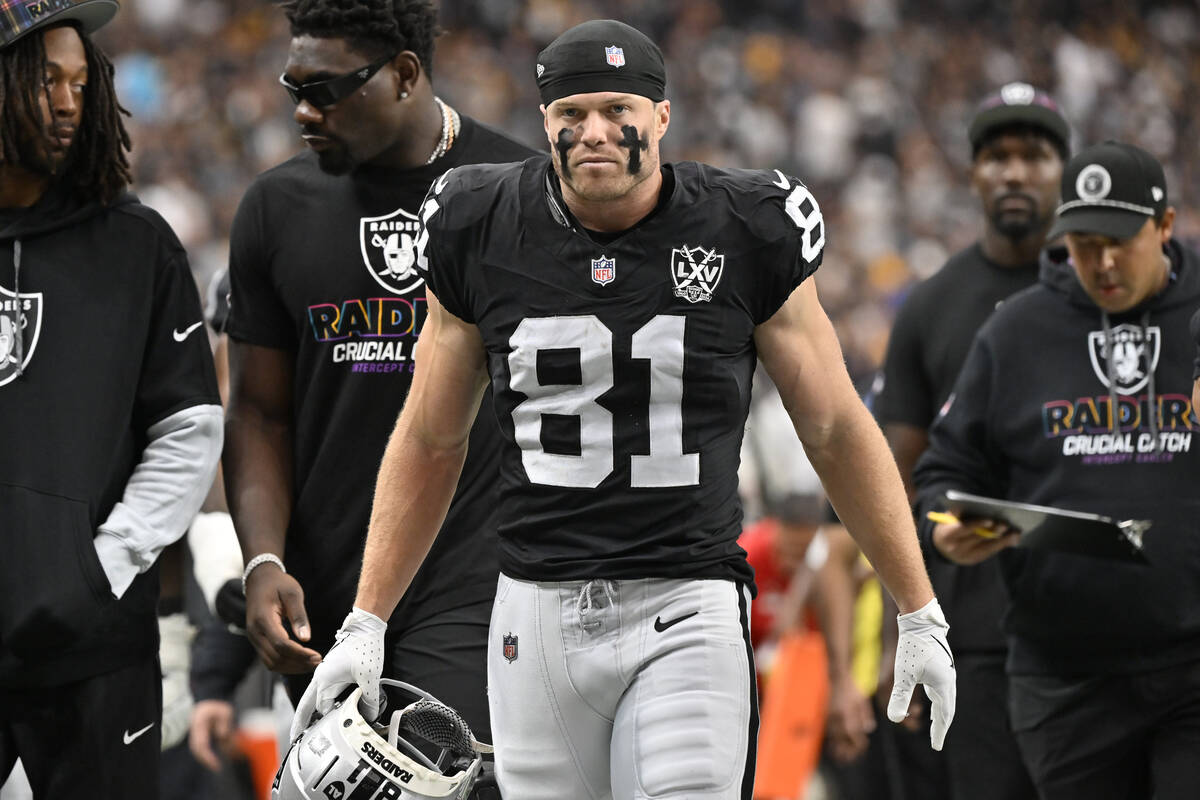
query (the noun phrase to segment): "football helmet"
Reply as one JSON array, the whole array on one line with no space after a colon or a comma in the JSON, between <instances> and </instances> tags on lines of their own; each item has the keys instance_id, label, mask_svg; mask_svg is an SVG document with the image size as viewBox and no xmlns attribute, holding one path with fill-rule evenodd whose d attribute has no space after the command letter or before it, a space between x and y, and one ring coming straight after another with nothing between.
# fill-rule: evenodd
<instances>
[{"instance_id":1,"label":"football helmet","mask_svg":"<svg viewBox=\"0 0 1200 800\"><path fill-rule=\"evenodd\" d=\"M272 789L272 800L467 800L482 766L481 754L493 752L491 747L475 740L466 721L458 713L429 694L409 684L384 678L380 683L404 703L386 723L372 724L363 718L357 707L362 688L356 687L326 715L312 722L294 739L277 772Z\"/></svg>"}]
</instances>

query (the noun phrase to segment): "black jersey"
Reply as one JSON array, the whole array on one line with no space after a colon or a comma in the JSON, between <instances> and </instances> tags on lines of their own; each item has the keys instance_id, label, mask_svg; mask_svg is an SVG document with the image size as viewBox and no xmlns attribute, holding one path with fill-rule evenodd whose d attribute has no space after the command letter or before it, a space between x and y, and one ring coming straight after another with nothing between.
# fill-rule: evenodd
<instances>
[{"instance_id":1,"label":"black jersey","mask_svg":"<svg viewBox=\"0 0 1200 800\"><path fill-rule=\"evenodd\" d=\"M286 541L286 563L305 588L311 612L318 603L340 616L353 602L379 463L398 414L410 388L413 346L426 316L425 280L413 268L418 209L433 180L448 167L467 163L527 158L534 151L464 116L461 135L447 155L430 166L407 170L361 169L347 176L331 176L320 171L310 150L261 175L249 189L237 213L231 240L232 307L227 331L235 340L294 352L294 505ZM477 424L470 441L470 454L443 532L405 599L405 606L455 605L477 601L494 591L497 570L491 517L498 445L494 424Z\"/></svg>"},{"instance_id":2,"label":"black jersey","mask_svg":"<svg viewBox=\"0 0 1200 800\"><path fill-rule=\"evenodd\" d=\"M434 293L449 312L479 327L487 353L496 413L504 439L500 512L501 570L515 577L540 581L589 578L712 577L749 581L752 575L736 540L742 527L736 473L756 356L753 333L820 264L825 235L819 207L802 183L779 173L718 169L691 162L675 164L658 210L635 227L602 245L577 228L564 209L548 157L519 164L455 168L436 183L421 214L427 228L419 259Z\"/></svg>"}]
</instances>

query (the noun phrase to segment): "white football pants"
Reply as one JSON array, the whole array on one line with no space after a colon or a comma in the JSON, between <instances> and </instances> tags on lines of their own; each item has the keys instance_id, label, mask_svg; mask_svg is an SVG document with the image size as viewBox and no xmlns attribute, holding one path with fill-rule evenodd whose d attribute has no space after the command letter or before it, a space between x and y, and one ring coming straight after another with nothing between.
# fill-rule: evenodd
<instances>
[{"instance_id":1,"label":"white football pants","mask_svg":"<svg viewBox=\"0 0 1200 800\"><path fill-rule=\"evenodd\" d=\"M758 723L757 695L749 639L749 591L730 581L671 579L611 580L533 583L500 576L491 622L488 651L488 693L499 787L505 800L648 800L655 797L695 800L750 800Z\"/></svg>"}]
</instances>

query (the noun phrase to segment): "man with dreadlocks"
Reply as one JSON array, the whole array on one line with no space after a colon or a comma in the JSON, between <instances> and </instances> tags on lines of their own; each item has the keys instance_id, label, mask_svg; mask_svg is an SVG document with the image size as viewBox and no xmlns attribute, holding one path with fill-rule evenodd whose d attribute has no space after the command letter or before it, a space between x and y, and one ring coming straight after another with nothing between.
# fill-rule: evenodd
<instances>
[{"instance_id":1,"label":"man with dreadlocks","mask_svg":"<svg viewBox=\"0 0 1200 800\"><path fill-rule=\"evenodd\" d=\"M427 0L294 0L283 4L293 35L281 82L293 101L306 151L261 175L249 189L236 215L231 238L231 393L225 459L227 494L244 555L248 634L266 666L285 675L290 696L298 701L354 598L378 465L411 381L413 347L426 315L425 282L414 269L419 206L436 178L457 165L525 159L534 151L459 113L434 94L430 81L437 12ZM485 681L487 627L498 574L493 516L497 480L498 438L494 416L482 415L471 438L471 453L441 537L408 594L387 623L386 673L421 687L460 711L481 739L489 735ZM386 622L365 612L352 623L382 631Z\"/></svg>"},{"instance_id":2,"label":"man with dreadlocks","mask_svg":"<svg viewBox=\"0 0 1200 800\"><path fill-rule=\"evenodd\" d=\"M213 479L221 444L221 409L208 343L201 330L201 306L183 248L165 222L128 192L130 143L113 88L113 67L89 36L117 12L116 0L0 0L0 323L5 357L0 360L0 549L0 784L20 757L36 798L155 798L160 740L161 688L157 649L158 553L186 530Z\"/></svg>"}]
</instances>

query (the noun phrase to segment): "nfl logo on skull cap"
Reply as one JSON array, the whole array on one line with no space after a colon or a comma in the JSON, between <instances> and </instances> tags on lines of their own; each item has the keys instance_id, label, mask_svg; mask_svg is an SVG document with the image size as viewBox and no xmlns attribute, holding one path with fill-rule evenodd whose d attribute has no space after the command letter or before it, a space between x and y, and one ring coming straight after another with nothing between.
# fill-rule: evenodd
<instances>
[{"instance_id":1,"label":"nfl logo on skull cap","mask_svg":"<svg viewBox=\"0 0 1200 800\"><path fill-rule=\"evenodd\" d=\"M606 46L605 49L607 63L616 68L624 66L626 62L622 48L617 46Z\"/></svg>"},{"instance_id":2,"label":"nfl logo on skull cap","mask_svg":"<svg viewBox=\"0 0 1200 800\"><path fill-rule=\"evenodd\" d=\"M514 662L518 656L518 636L510 633L503 635L502 641L502 652L505 659L510 663Z\"/></svg>"},{"instance_id":3,"label":"nfl logo on skull cap","mask_svg":"<svg viewBox=\"0 0 1200 800\"><path fill-rule=\"evenodd\" d=\"M612 282L615 278L615 259L602 256L600 258L591 260L592 270L592 280L596 283L602 286Z\"/></svg>"}]
</instances>

